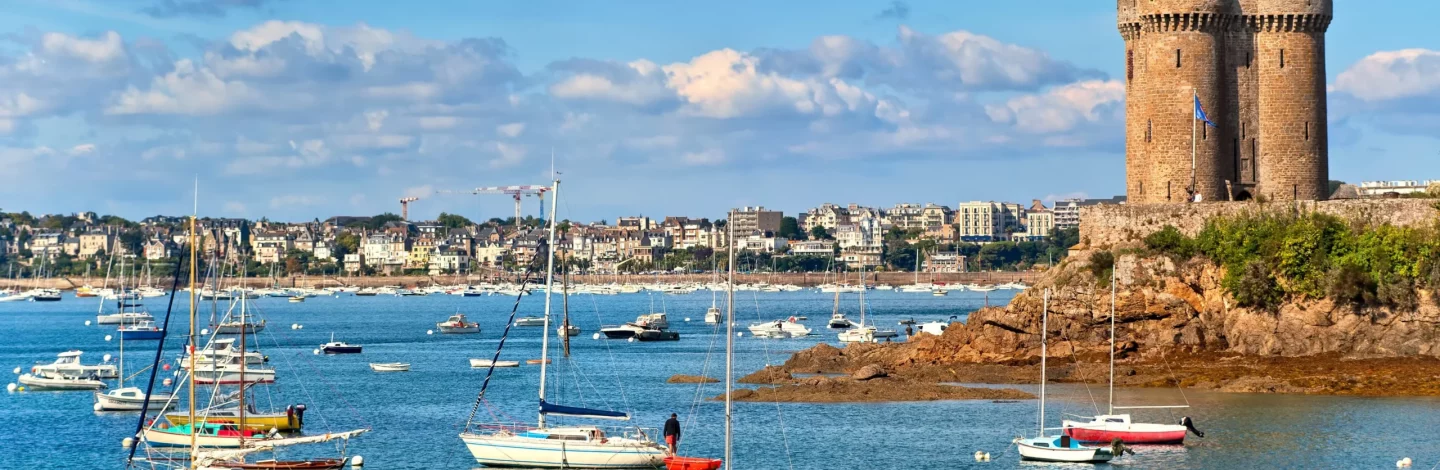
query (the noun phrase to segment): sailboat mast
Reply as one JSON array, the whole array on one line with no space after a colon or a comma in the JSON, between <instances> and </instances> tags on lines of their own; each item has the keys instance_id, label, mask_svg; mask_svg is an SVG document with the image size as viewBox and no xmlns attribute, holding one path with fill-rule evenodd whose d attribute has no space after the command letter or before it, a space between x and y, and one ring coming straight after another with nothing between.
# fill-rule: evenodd
<instances>
[{"instance_id":1,"label":"sailboat mast","mask_svg":"<svg viewBox=\"0 0 1440 470\"><path fill-rule=\"evenodd\" d=\"M244 446L245 412L246 405L245 400L246 393L245 370L248 360L246 356L246 339L247 319L246 315L247 301L247 293L243 288L240 293L240 332L239 336L240 350L239 385L238 390L239 394L238 401L238 418L237 423L240 427L240 439L241 447ZM220 381L216 379L217 387ZM333 331L332 333L332 343L333 341ZM242 279L244 275L242 270Z\"/></svg>"},{"instance_id":2,"label":"sailboat mast","mask_svg":"<svg viewBox=\"0 0 1440 470\"><path fill-rule=\"evenodd\" d=\"M544 403L546 387L546 374L548 359L548 344L551 302L553 287L556 232L556 220L555 213L557 208L559 179L556 179L552 187L552 207L549 224L547 259L546 294L544 306L544 312L541 367L539 385L539 400ZM545 416L542 411L538 416L538 428L545 428Z\"/></svg>"},{"instance_id":3,"label":"sailboat mast","mask_svg":"<svg viewBox=\"0 0 1440 470\"><path fill-rule=\"evenodd\" d=\"M1116 321L1115 317L1116 303L1116 290L1115 275L1112 270L1112 276L1111 283L1112 287L1110 321L1110 357L1109 372L1110 376L1109 391L1109 401L1107 414L1113 414L1114 406L1114 384L1115 378L1114 374L1115 356L1115 329Z\"/></svg>"},{"instance_id":4,"label":"sailboat mast","mask_svg":"<svg viewBox=\"0 0 1440 470\"><path fill-rule=\"evenodd\" d=\"M1048 302L1050 291L1047 287L1043 294L1042 313L1042 334L1041 349L1042 355L1041 359L1042 371L1042 375L1039 388L1039 423L1038 427L1039 431L1037 437L1044 437L1045 409L1046 370L1048 323Z\"/></svg>"},{"instance_id":5,"label":"sailboat mast","mask_svg":"<svg viewBox=\"0 0 1440 470\"><path fill-rule=\"evenodd\" d=\"M726 470L733 468L732 451L732 404L733 370L734 308L734 277L735 269L734 230L733 219L734 213L732 209L727 220L728 271L727 282L727 311L723 320L726 322L726 361L725 384L725 414L724 463Z\"/></svg>"},{"instance_id":6,"label":"sailboat mast","mask_svg":"<svg viewBox=\"0 0 1440 470\"><path fill-rule=\"evenodd\" d=\"M187 348L189 348L189 362L188 387L189 391L188 408L188 417L190 425L190 438L191 456L195 455L198 450L196 435L195 390L195 352L196 336L195 325L197 320L196 309L196 292L195 288L197 264L196 259L197 248L195 239L197 216L192 213L189 238L190 252L189 299L189 328ZM198 181L197 183L197 201L198 199Z\"/></svg>"}]
</instances>

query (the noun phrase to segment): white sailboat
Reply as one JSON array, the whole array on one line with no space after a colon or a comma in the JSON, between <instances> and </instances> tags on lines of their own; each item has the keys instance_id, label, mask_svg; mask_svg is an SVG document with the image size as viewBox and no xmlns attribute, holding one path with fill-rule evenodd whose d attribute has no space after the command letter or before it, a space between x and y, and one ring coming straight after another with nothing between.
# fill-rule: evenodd
<instances>
[{"instance_id":1,"label":"white sailboat","mask_svg":"<svg viewBox=\"0 0 1440 470\"><path fill-rule=\"evenodd\" d=\"M859 295L859 301L861 318L859 323L852 328L841 332L837 335L839 340L844 343L855 343L876 342L883 338L892 338L899 335L894 329L883 329L867 322L864 295L864 270L863 265L860 272L862 288Z\"/></svg>"},{"instance_id":2,"label":"white sailboat","mask_svg":"<svg viewBox=\"0 0 1440 470\"><path fill-rule=\"evenodd\" d=\"M145 391L135 386L126 387L124 367L125 361L125 333L119 335L118 378L116 388L94 393L95 401L93 408L96 411L140 411L144 409L147 398ZM172 396L168 394L156 393L148 398L155 403L168 403ZM157 411L164 406L156 406Z\"/></svg>"},{"instance_id":3,"label":"white sailboat","mask_svg":"<svg viewBox=\"0 0 1440 470\"><path fill-rule=\"evenodd\" d=\"M1050 292L1047 288L1043 297L1041 339L1041 364L1042 374L1039 390L1039 428L1036 436L1032 438L1017 438L1013 441L1016 445L1022 460L1075 463L1096 462L1107 462L1115 458L1115 453L1111 448L1086 446L1066 435L1045 435L1045 402L1046 368L1048 329L1048 301Z\"/></svg>"},{"instance_id":4,"label":"white sailboat","mask_svg":"<svg viewBox=\"0 0 1440 470\"><path fill-rule=\"evenodd\" d=\"M540 468L655 468L661 466L666 450L650 438L653 433L648 434L637 428L630 432L611 434L596 426L550 427L546 421L547 416L568 416L600 419L627 420L631 417L626 413L559 405L546 402L546 371L549 347L551 299L554 276L556 214L559 180L553 185L547 261L546 294L539 389L539 410L537 426L507 424L485 425L473 431L469 427L459 436L478 464L489 466Z\"/></svg>"}]
</instances>

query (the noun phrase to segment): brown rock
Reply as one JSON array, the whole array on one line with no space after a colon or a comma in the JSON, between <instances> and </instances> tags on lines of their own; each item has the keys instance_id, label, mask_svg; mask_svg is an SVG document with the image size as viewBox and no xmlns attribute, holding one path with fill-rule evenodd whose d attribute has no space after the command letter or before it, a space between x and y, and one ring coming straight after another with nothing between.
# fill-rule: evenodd
<instances>
[{"instance_id":1,"label":"brown rock","mask_svg":"<svg viewBox=\"0 0 1440 470\"><path fill-rule=\"evenodd\" d=\"M853 379L862 381L886 377L889 375L882 366L875 364L870 364L861 368L851 375Z\"/></svg>"},{"instance_id":2,"label":"brown rock","mask_svg":"<svg viewBox=\"0 0 1440 470\"><path fill-rule=\"evenodd\" d=\"M667 379L666 383L684 383L688 384L701 383L717 383L721 381L712 377L677 374L672 376Z\"/></svg>"}]
</instances>

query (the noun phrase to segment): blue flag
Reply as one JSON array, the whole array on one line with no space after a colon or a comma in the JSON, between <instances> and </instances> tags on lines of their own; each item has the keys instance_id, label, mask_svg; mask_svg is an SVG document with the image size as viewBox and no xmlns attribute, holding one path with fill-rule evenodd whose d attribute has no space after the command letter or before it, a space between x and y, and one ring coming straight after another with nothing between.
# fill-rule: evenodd
<instances>
[{"instance_id":1,"label":"blue flag","mask_svg":"<svg viewBox=\"0 0 1440 470\"><path fill-rule=\"evenodd\" d=\"M1195 98L1195 107L1194 111L1195 115L1194 118L1203 121L1207 125L1213 127L1217 127L1214 123L1210 121L1205 113L1202 108L1201 103L1197 95Z\"/></svg>"}]
</instances>

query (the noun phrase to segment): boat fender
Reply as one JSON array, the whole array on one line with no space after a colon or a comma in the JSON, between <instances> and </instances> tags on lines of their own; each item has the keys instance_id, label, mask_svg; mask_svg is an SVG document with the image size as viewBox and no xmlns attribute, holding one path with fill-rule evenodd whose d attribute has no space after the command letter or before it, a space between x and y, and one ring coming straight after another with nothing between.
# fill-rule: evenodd
<instances>
[{"instance_id":1,"label":"boat fender","mask_svg":"<svg viewBox=\"0 0 1440 470\"><path fill-rule=\"evenodd\" d=\"M1191 418L1187 416L1181 419L1179 424L1187 428L1190 432L1194 434L1198 437L1203 438L1205 434L1200 430L1195 427L1193 422Z\"/></svg>"}]
</instances>

